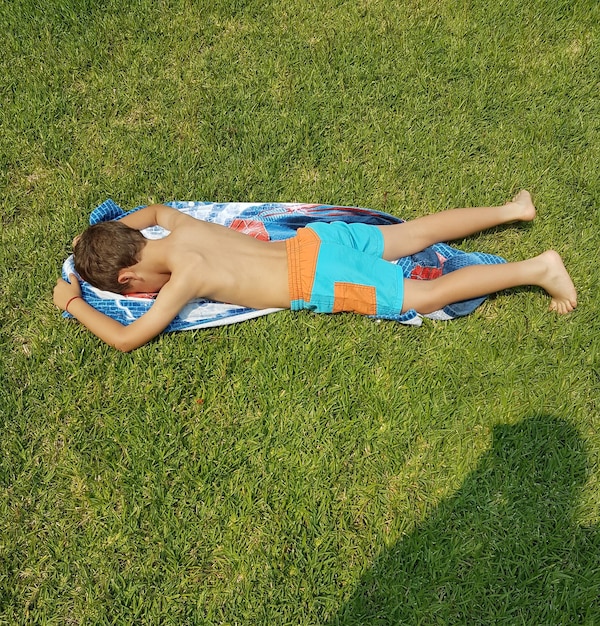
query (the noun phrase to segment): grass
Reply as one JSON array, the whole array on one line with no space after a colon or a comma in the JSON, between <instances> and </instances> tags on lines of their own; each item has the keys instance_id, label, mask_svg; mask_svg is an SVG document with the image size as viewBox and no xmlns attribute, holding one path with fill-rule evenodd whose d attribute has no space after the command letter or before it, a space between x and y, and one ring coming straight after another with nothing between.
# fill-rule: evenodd
<instances>
[{"instance_id":1,"label":"grass","mask_svg":"<svg viewBox=\"0 0 600 626\"><path fill-rule=\"evenodd\" d=\"M598 5L594 0L334 2L316 0L111 2L22 0L0 5L4 49L0 61L0 411L0 624L594 624L600 622L600 418L599 287L596 265L600 221L598 71ZM322 317L284 312L230 327L168 335L124 356L60 316L50 301L52 287L73 236L85 226L89 210L110 196L125 207L173 199L331 202L382 209L407 218L453 206L500 203L521 187L532 189L540 214L532 226L500 229L458 243L465 249L482 249L518 260L551 246L561 252L580 292L580 307L561 320L546 312L547 297L536 289L522 289L492 297L470 318L415 329L351 316Z\"/></svg>"}]
</instances>

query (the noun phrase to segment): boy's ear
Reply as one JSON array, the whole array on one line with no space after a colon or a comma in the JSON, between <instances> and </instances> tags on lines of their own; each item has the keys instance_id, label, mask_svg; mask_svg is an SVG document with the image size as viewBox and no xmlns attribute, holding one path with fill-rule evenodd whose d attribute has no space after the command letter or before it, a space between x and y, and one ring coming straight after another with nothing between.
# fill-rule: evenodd
<instances>
[{"instance_id":1,"label":"boy's ear","mask_svg":"<svg viewBox=\"0 0 600 626\"><path fill-rule=\"evenodd\" d=\"M119 271L118 278L118 283L123 285L129 283L131 279L136 277L135 272L127 268L126 268Z\"/></svg>"}]
</instances>

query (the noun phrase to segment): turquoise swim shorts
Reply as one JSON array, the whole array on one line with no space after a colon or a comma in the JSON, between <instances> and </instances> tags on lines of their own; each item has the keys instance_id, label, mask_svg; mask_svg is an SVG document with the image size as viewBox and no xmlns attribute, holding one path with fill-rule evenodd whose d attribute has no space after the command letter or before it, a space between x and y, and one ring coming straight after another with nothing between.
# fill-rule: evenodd
<instances>
[{"instance_id":1,"label":"turquoise swim shorts","mask_svg":"<svg viewBox=\"0 0 600 626\"><path fill-rule=\"evenodd\" d=\"M337 222L327 223L316 222L298 230L296 236L287 240L288 276L292 311L304 309L319 313L336 313L345 311L397 320L402 311L404 288L404 278L401 267L382 258L384 246L383 234L378 227L366 224Z\"/></svg>"}]
</instances>

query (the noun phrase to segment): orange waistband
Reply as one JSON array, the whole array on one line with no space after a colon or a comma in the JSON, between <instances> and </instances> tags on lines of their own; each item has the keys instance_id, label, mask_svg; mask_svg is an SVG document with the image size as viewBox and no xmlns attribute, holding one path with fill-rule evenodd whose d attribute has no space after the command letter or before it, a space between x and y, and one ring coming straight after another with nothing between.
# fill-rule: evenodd
<instances>
[{"instance_id":1,"label":"orange waistband","mask_svg":"<svg viewBox=\"0 0 600 626\"><path fill-rule=\"evenodd\" d=\"M298 300L310 301L320 246L320 240L317 234L310 229L300 227L294 237L286 240L286 248L288 263L288 285L291 302Z\"/></svg>"}]
</instances>

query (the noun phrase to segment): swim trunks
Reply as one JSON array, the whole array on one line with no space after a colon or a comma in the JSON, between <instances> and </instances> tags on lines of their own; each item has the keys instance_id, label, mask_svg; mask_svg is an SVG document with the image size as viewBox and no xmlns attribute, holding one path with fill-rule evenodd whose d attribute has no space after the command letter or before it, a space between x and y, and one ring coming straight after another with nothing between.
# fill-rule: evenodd
<instances>
[{"instance_id":1,"label":"swim trunks","mask_svg":"<svg viewBox=\"0 0 600 626\"><path fill-rule=\"evenodd\" d=\"M360 223L337 222L327 223L316 222L298 230L296 236L286 241L288 261L288 275L291 310L308 310L319 313L353 312L389 319L398 319L402 311L404 287L404 278L401 267L382 259L384 245L383 234L377 227Z\"/></svg>"}]
</instances>

